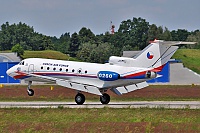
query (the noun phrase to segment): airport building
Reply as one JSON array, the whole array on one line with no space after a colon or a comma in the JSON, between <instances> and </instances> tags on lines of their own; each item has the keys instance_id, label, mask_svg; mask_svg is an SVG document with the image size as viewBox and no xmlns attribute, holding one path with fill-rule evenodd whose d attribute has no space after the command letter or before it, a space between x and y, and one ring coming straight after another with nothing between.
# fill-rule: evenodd
<instances>
[{"instance_id":1,"label":"airport building","mask_svg":"<svg viewBox=\"0 0 200 133\"><path fill-rule=\"evenodd\" d=\"M16 83L20 83L20 80L16 80L6 74L6 71L13 66L19 63L20 62L20 58L15 55L17 54L13 53L0 53L0 69L1 67L0 74L0 84L5 84Z\"/></svg>"}]
</instances>

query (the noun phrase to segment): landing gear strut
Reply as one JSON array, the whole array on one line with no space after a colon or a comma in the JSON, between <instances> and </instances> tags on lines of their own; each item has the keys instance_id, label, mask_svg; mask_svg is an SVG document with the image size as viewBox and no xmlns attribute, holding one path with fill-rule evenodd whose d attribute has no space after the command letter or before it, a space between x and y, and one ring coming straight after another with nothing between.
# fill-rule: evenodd
<instances>
[{"instance_id":1,"label":"landing gear strut","mask_svg":"<svg viewBox=\"0 0 200 133\"><path fill-rule=\"evenodd\" d=\"M78 105L82 105L85 101L85 97L82 93L78 93L75 97L75 101Z\"/></svg>"},{"instance_id":2,"label":"landing gear strut","mask_svg":"<svg viewBox=\"0 0 200 133\"><path fill-rule=\"evenodd\" d=\"M100 100L102 104L108 104L110 101L110 96L108 94L104 93L104 95L103 93L101 97L100 95Z\"/></svg>"},{"instance_id":3,"label":"landing gear strut","mask_svg":"<svg viewBox=\"0 0 200 133\"><path fill-rule=\"evenodd\" d=\"M29 81L28 84L27 91L29 96L33 96L34 94L34 90L30 89L32 82L33 81Z\"/></svg>"}]
</instances>

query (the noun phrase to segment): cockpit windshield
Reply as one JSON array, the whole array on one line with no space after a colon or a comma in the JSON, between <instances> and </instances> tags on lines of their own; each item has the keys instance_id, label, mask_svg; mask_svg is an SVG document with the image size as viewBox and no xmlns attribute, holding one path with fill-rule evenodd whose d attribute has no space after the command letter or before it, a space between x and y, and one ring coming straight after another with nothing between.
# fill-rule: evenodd
<instances>
[{"instance_id":1,"label":"cockpit windshield","mask_svg":"<svg viewBox=\"0 0 200 133\"><path fill-rule=\"evenodd\" d=\"M24 61L22 61L18 64L20 65L24 65Z\"/></svg>"}]
</instances>

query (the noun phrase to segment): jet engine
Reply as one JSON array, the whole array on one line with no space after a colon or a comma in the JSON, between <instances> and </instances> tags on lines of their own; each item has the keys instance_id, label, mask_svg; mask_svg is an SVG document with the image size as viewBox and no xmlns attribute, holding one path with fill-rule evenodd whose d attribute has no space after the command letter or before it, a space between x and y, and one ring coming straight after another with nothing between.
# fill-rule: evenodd
<instances>
[{"instance_id":1,"label":"jet engine","mask_svg":"<svg viewBox=\"0 0 200 133\"><path fill-rule=\"evenodd\" d=\"M147 71L146 74L146 76L144 77L149 78L156 78L157 77L157 73L152 71Z\"/></svg>"},{"instance_id":2,"label":"jet engine","mask_svg":"<svg viewBox=\"0 0 200 133\"><path fill-rule=\"evenodd\" d=\"M97 76L100 80L107 81L114 81L119 79L120 77L120 75L118 73L110 71L99 71L97 75Z\"/></svg>"}]
</instances>

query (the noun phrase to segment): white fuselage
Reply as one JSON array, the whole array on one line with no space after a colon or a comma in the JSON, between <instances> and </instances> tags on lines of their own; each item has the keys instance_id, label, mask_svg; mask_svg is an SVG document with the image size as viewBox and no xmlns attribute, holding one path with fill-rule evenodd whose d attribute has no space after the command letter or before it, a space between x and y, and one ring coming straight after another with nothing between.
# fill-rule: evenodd
<instances>
[{"instance_id":1,"label":"white fuselage","mask_svg":"<svg viewBox=\"0 0 200 133\"><path fill-rule=\"evenodd\" d=\"M150 68L128 67L114 65L106 64L89 63L85 62L64 61L62 60L45 59L35 58L30 58L22 61L17 65L11 68L7 71L8 74L16 79L23 79L29 81L48 81L45 79L34 77L27 75L27 73L32 74L30 73L43 76L47 76L55 78L63 79L82 84L90 85L95 86L99 88L104 88L115 87L133 84L145 81L150 79L152 78L146 78L145 76L147 72L152 70ZM120 75L119 79L111 81L107 81L99 79L100 78L98 77L103 75L98 75L100 71L105 71L118 73ZM105 75L108 76L110 75ZM151 77L154 78L156 77Z\"/></svg>"}]
</instances>

